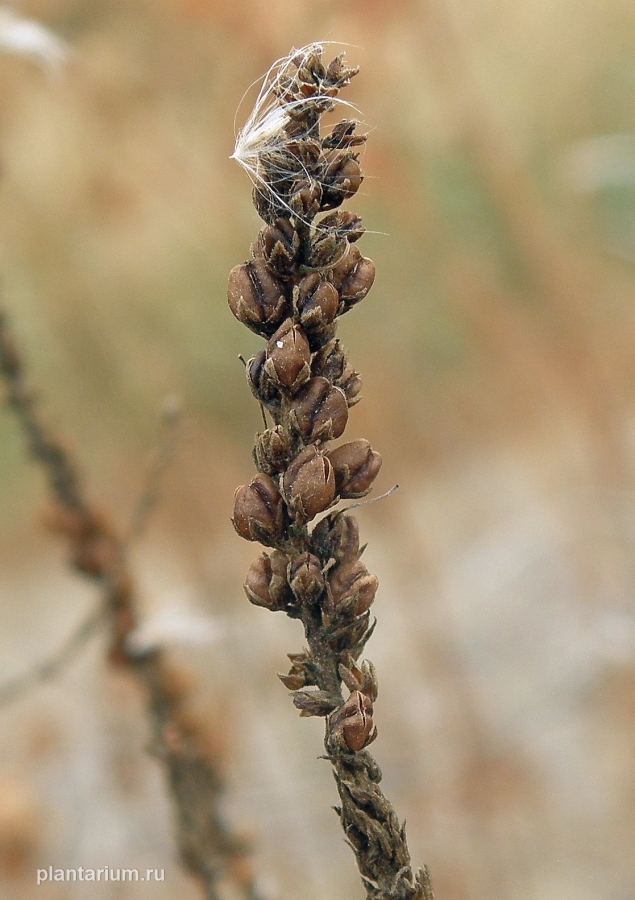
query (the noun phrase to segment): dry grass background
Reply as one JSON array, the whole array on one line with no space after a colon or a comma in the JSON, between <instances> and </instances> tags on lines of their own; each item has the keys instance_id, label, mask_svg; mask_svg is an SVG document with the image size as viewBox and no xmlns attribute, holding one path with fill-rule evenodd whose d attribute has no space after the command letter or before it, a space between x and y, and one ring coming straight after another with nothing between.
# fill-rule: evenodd
<instances>
[{"instance_id":1,"label":"dry grass background","mask_svg":"<svg viewBox=\"0 0 635 900\"><path fill-rule=\"evenodd\" d=\"M364 402L353 412L350 437L366 436L385 456L378 491L400 482L400 492L359 512L371 569L379 574L378 629L367 650L380 672L377 757L384 770L386 791L407 821L414 858L430 864L439 900L633 900L635 809L635 352L635 67L635 10L624 0L471 0L23 0L15 9L39 18L71 42L74 55L64 75L50 81L16 58L0 58L0 229L3 292L50 420L76 449L92 496L126 522L142 483L165 395L181 394L187 410L183 439L153 521L133 555L151 632L162 632L198 676L200 709L214 721L228 779L227 815L253 832L263 888L271 899L362 896L352 861L329 806L336 794L321 753L320 723L300 721L274 674L302 644L295 624L247 605L239 585L255 550L242 544L228 524L234 487L250 477L250 445L259 420L236 357L255 348L225 307L228 269L245 258L258 225L244 176L231 160L234 114L246 86L292 46L323 38L349 43L348 57L363 68L351 92L373 130L364 161L368 179L355 204L370 230L363 251L377 262L378 278L370 298L342 324L353 362L364 375ZM63 676L0 714L0 897L56 900L198 897L176 861L168 807L157 766L143 751L147 739L139 697L107 669L97 640ZM63 551L36 527L44 485L9 415L0 416L0 674L7 679L56 648L94 600L92 589L65 571ZM167 881L154 887L34 886L35 866L164 866Z\"/></svg>"}]
</instances>

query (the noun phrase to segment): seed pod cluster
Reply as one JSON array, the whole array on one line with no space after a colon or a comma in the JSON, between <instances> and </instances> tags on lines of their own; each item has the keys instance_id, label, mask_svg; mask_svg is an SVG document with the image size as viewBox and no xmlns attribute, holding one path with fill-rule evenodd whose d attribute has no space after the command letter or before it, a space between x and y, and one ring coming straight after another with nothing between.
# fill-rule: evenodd
<instances>
[{"instance_id":1,"label":"seed pod cluster","mask_svg":"<svg viewBox=\"0 0 635 900\"><path fill-rule=\"evenodd\" d=\"M366 297L374 281L375 267L356 246L365 231L358 216L339 207L357 192L363 179L358 153L366 137L357 133L357 122L346 118L321 135L320 117L335 107L339 91L356 73L341 56L324 66L319 45L310 45L274 65L245 128L240 132L234 156L253 177L255 208L265 223L252 245L250 259L231 272L227 298L233 315L266 342L245 366L249 387L261 406L265 427L256 437L253 455L258 474L235 493L233 524L243 538L269 546L249 567L244 588L252 604L302 620L307 644L303 652L290 654L290 670L279 675L301 716L325 718L325 749L333 768L342 806L336 809L366 885L368 900L433 900L427 871L413 872L404 830L380 789L381 771L366 749L377 734L373 718L378 683L372 663L358 661L374 628L371 612L379 582L362 560L358 523L337 502L364 497L371 489L381 467L381 457L364 438L333 445L345 432L350 410L361 398L361 381L337 338L338 320Z\"/></svg>"},{"instance_id":2,"label":"seed pod cluster","mask_svg":"<svg viewBox=\"0 0 635 900\"><path fill-rule=\"evenodd\" d=\"M329 716L341 748L357 752L371 739L373 694L354 664L371 632L370 610L379 583L362 562L357 520L331 508L340 500L363 497L370 491L381 466L381 457L364 438L329 446L344 434L351 407L360 399L361 381L336 336L338 319L364 298L373 284L375 268L356 246L365 229L356 214L338 208L358 191L363 179L358 155L366 137L357 133L357 122L346 118L321 137L320 116L334 107L338 92L356 73L340 56L325 67L318 47L292 61L271 88L287 115L281 117L280 133L261 146L254 202L265 223L251 247L251 259L231 271L227 300L235 317L267 342L245 366L249 387L271 421L257 437L253 456L259 474L235 493L233 524L240 536L274 549L252 562L245 583L245 592L253 604L303 619L314 649L293 656L291 672L281 677L303 714ZM340 695L343 679L351 694L345 703ZM314 652L316 638L325 650L319 659ZM311 528L312 520L324 513L320 521Z\"/></svg>"}]
</instances>

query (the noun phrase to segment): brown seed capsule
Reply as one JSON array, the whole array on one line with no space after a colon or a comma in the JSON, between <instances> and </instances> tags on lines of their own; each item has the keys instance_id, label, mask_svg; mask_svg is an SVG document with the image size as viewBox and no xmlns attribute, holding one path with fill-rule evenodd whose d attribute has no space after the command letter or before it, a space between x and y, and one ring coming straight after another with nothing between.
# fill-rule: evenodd
<instances>
[{"instance_id":1,"label":"brown seed capsule","mask_svg":"<svg viewBox=\"0 0 635 900\"><path fill-rule=\"evenodd\" d=\"M356 371L350 364L346 364L341 377L335 383L345 394L349 408L356 404L361 398L362 381L359 375Z\"/></svg>"},{"instance_id":2,"label":"brown seed capsule","mask_svg":"<svg viewBox=\"0 0 635 900\"><path fill-rule=\"evenodd\" d=\"M335 383L341 378L345 370L347 357L345 351L342 349L340 340L332 340L318 351L313 358L312 369L312 373L327 378L330 382Z\"/></svg>"},{"instance_id":3,"label":"brown seed capsule","mask_svg":"<svg viewBox=\"0 0 635 900\"><path fill-rule=\"evenodd\" d=\"M272 275L263 259L257 259L235 267L230 273L228 287L228 303L236 318L256 333L267 336L273 333L285 317L287 306L286 287Z\"/></svg>"},{"instance_id":4,"label":"brown seed capsule","mask_svg":"<svg viewBox=\"0 0 635 900\"><path fill-rule=\"evenodd\" d=\"M285 467L288 460L288 449L283 429L278 425L257 435L254 450L254 460L258 470L272 476L279 472Z\"/></svg>"},{"instance_id":5,"label":"brown seed capsule","mask_svg":"<svg viewBox=\"0 0 635 900\"><path fill-rule=\"evenodd\" d=\"M306 552L296 558L289 566L288 577L291 588L297 600L302 603L313 603L320 595L324 591L325 583L320 560L310 553Z\"/></svg>"},{"instance_id":6,"label":"brown seed capsule","mask_svg":"<svg viewBox=\"0 0 635 900\"><path fill-rule=\"evenodd\" d=\"M359 122L350 118L349 120L342 120L336 124L328 135L322 139L322 146L325 150L329 148L340 150L362 145L367 139L367 135L363 134L355 134L355 130Z\"/></svg>"},{"instance_id":7,"label":"brown seed capsule","mask_svg":"<svg viewBox=\"0 0 635 900\"><path fill-rule=\"evenodd\" d=\"M345 239L350 243L354 243L364 234L365 230L361 218L351 211L337 211L321 219L319 225L321 229L327 229L340 238Z\"/></svg>"},{"instance_id":8,"label":"brown seed capsule","mask_svg":"<svg viewBox=\"0 0 635 900\"><path fill-rule=\"evenodd\" d=\"M308 274L299 284L295 294L295 305L299 313L300 321L306 333L312 349L316 350L330 340L332 331L331 325L336 317L339 306L339 294L332 284L324 279L318 272Z\"/></svg>"},{"instance_id":9,"label":"brown seed capsule","mask_svg":"<svg viewBox=\"0 0 635 900\"><path fill-rule=\"evenodd\" d=\"M357 690L352 692L346 702L330 717L329 724L331 734L335 740L353 752L362 750L373 738L374 727L373 722L373 707L370 697Z\"/></svg>"},{"instance_id":10,"label":"brown seed capsule","mask_svg":"<svg viewBox=\"0 0 635 900\"><path fill-rule=\"evenodd\" d=\"M297 394L295 404L290 413L291 420L305 441L332 440L340 436L345 429L348 417L348 404L342 391L333 385L325 378L319 376L311 379Z\"/></svg>"},{"instance_id":11,"label":"brown seed capsule","mask_svg":"<svg viewBox=\"0 0 635 900\"><path fill-rule=\"evenodd\" d=\"M342 312L346 312L354 305L364 298L372 286L375 276L375 266L371 260L362 256L358 248L350 245L347 255L333 268L331 277L340 297Z\"/></svg>"},{"instance_id":12,"label":"brown seed capsule","mask_svg":"<svg viewBox=\"0 0 635 900\"><path fill-rule=\"evenodd\" d=\"M329 615L337 615L347 617L358 617L369 609L375 597L379 583L377 577L369 573L365 565L359 559L355 558L342 563L331 570L328 577L329 596L324 605L324 611Z\"/></svg>"},{"instance_id":13,"label":"brown seed capsule","mask_svg":"<svg viewBox=\"0 0 635 900\"><path fill-rule=\"evenodd\" d=\"M339 563L357 558L360 552L359 529L357 521L354 517L345 515L340 512L330 514L322 519L313 530L311 537L311 546L326 564L332 559Z\"/></svg>"},{"instance_id":14,"label":"brown seed capsule","mask_svg":"<svg viewBox=\"0 0 635 900\"><path fill-rule=\"evenodd\" d=\"M253 254L255 258L260 257L265 260L268 267L276 276L284 278L288 276L293 270L297 260L300 246L300 239L298 234L289 219L277 219L273 225L266 225L260 232L253 248Z\"/></svg>"},{"instance_id":15,"label":"brown seed capsule","mask_svg":"<svg viewBox=\"0 0 635 900\"><path fill-rule=\"evenodd\" d=\"M264 366L264 371L272 383L287 388L294 394L299 388L310 376L310 365L311 353L308 342L301 327L293 323L292 319L287 319L269 340L266 351L267 357Z\"/></svg>"},{"instance_id":16,"label":"brown seed capsule","mask_svg":"<svg viewBox=\"0 0 635 900\"><path fill-rule=\"evenodd\" d=\"M284 554L275 550L272 554L264 554L253 561L249 568L244 586L248 599L255 605L263 607L273 611L285 610L294 603L294 597L287 580L287 571L289 560Z\"/></svg>"},{"instance_id":17,"label":"brown seed capsule","mask_svg":"<svg viewBox=\"0 0 635 900\"><path fill-rule=\"evenodd\" d=\"M256 399L265 405L279 407L281 402L279 389L277 383L272 380L270 375L265 368L265 364L267 360L266 349L261 349L255 356L248 361L246 368L246 375L251 390Z\"/></svg>"},{"instance_id":18,"label":"brown seed capsule","mask_svg":"<svg viewBox=\"0 0 635 900\"><path fill-rule=\"evenodd\" d=\"M316 181L312 179L303 179L295 184L291 193L289 200L289 205L291 209L302 221L312 220L321 208L322 192L321 185Z\"/></svg>"},{"instance_id":19,"label":"brown seed capsule","mask_svg":"<svg viewBox=\"0 0 635 900\"><path fill-rule=\"evenodd\" d=\"M322 270L332 268L345 256L348 245L346 238L335 231L320 228L311 242L310 248L307 254L307 265L311 268Z\"/></svg>"},{"instance_id":20,"label":"brown seed capsule","mask_svg":"<svg viewBox=\"0 0 635 900\"><path fill-rule=\"evenodd\" d=\"M283 523L284 510L281 496L275 483L267 474L258 473L249 484L238 487L234 496L234 514L232 521L238 534L247 540L258 541L266 545L271 545L279 537Z\"/></svg>"},{"instance_id":21,"label":"brown seed capsule","mask_svg":"<svg viewBox=\"0 0 635 900\"><path fill-rule=\"evenodd\" d=\"M321 208L324 210L336 208L345 200L353 196L360 188L363 178L360 166L355 157L350 151L340 150L332 150L325 155L325 169L322 177L323 191Z\"/></svg>"},{"instance_id":22,"label":"brown seed capsule","mask_svg":"<svg viewBox=\"0 0 635 900\"><path fill-rule=\"evenodd\" d=\"M337 491L341 498L350 499L363 497L370 491L372 484L382 466L382 459L379 453L373 451L368 441L363 438L346 443L326 454L334 467Z\"/></svg>"},{"instance_id":23,"label":"brown seed capsule","mask_svg":"<svg viewBox=\"0 0 635 900\"><path fill-rule=\"evenodd\" d=\"M311 443L291 462L284 476L283 483L284 496L290 508L304 520L310 520L317 514L329 507L335 497L335 483L333 470L330 461Z\"/></svg>"}]
</instances>

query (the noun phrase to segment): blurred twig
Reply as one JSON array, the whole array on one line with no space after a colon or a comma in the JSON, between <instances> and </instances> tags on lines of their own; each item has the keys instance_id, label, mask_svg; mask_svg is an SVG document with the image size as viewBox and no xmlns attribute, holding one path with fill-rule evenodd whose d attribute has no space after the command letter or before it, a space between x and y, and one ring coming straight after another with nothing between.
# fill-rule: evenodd
<instances>
[{"instance_id":1,"label":"blurred twig","mask_svg":"<svg viewBox=\"0 0 635 900\"><path fill-rule=\"evenodd\" d=\"M70 635L60 649L46 660L38 664L21 675L0 685L0 709L19 699L35 687L42 683L57 677L67 666L71 664L86 643L96 632L106 619L106 606L100 601L99 605L90 613Z\"/></svg>"},{"instance_id":2,"label":"blurred twig","mask_svg":"<svg viewBox=\"0 0 635 900\"><path fill-rule=\"evenodd\" d=\"M46 473L54 505L48 526L64 536L70 546L72 567L96 581L103 593L98 609L85 620L57 654L0 690L0 706L14 700L32 685L55 676L68 664L104 618L111 628L110 662L125 668L134 677L147 696L154 754L162 761L176 813L178 843L184 867L201 881L206 900L217 900L219 883L224 879L230 880L241 898L252 900L257 896L246 843L234 833L221 816L217 805L225 784L216 757L207 739L211 724L195 718L187 708L189 686L161 648L147 648L140 652L131 650L127 640L137 623L136 597L126 564L126 541L140 532L155 499L158 482L173 447L172 427L157 454L126 539L120 537L105 515L86 500L76 467L69 452L40 419L33 394L26 387L21 356L9 331L5 314L0 309L0 374L8 388L7 400L27 436L30 452Z\"/></svg>"},{"instance_id":3,"label":"blurred twig","mask_svg":"<svg viewBox=\"0 0 635 900\"><path fill-rule=\"evenodd\" d=\"M173 458L179 435L178 426L181 420L182 406L179 397L168 397L165 402L161 411L162 435L153 455L142 491L133 512L124 540L124 545L127 549L133 541L142 535L152 511L158 501L160 488L165 471Z\"/></svg>"}]
</instances>

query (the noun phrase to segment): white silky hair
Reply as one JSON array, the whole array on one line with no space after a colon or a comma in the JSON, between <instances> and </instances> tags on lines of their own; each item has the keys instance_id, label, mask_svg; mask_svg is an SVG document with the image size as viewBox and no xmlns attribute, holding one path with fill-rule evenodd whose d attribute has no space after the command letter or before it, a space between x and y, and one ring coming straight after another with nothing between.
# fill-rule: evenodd
<instances>
[{"instance_id":1,"label":"white silky hair","mask_svg":"<svg viewBox=\"0 0 635 900\"><path fill-rule=\"evenodd\" d=\"M260 173L260 161L267 156L276 158L275 169L281 180L293 175L294 171L284 169L284 154L275 157L275 151L281 149L288 137L286 132L293 110L316 101L324 100L347 107L359 114L359 110L354 105L335 96L317 93L309 97L292 100L286 100L279 96L276 90L291 72L300 69L311 55L323 53L324 43L311 43L299 49L294 49L288 54L273 63L260 81L260 88L253 108L244 125L237 134L234 151L230 158L235 159L246 172L255 188L292 212L287 203L276 193L275 189ZM253 84L242 97L243 101ZM303 134L294 137L302 140Z\"/></svg>"}]
</instances>

